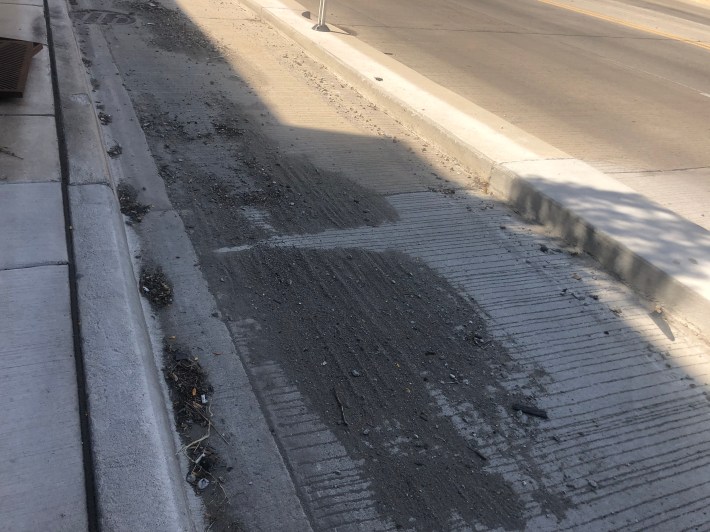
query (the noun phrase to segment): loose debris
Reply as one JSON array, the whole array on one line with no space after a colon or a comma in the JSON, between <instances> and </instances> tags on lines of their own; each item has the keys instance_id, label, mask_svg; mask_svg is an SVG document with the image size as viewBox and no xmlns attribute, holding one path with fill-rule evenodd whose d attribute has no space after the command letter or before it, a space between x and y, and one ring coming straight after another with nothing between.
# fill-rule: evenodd
<instances>
[{"instance_id":1,"label":"loose debris","mask_svg":"<svg viewBox=\"0 0 710 532\"><path fill-rule=\"evenodd\" d=\"M149 300L154 307L159 308L164 307L173 302L173 289L171 284L160 267L144 267L141 272L140 279L140 288L141 294Z\"/></svg>"},{"instance_id":2,"label":"loose debris","mask_svg":"<svg viewBox=\"0 0 710 532\"><path fill-rule=\"evenodd\" d=\"M213 475L211 471L220 458L208 443L213 431L227 442L224 436L214 427L208 398L213 390L198 360L192 357L173 342L167 341L164 346L164 352L167 360L164 375L170 391L176 426L184 441L189 442L180 449L190 462L190 467L185 480L194 487L196 493L207 493L211 486L219 487L223 496L223 503L227 500L222 484L222 479Z\"/></svg>"},{"instance_id":3,"label":"loose debris","mask_svg":"<svg viewBox=\"0 0 710 532\"><path fill-rule=\"evenodd\" d=\"M343 425L347 426L349 425L347 420L345 416L344 406L338 394L337 388L333 388L332 390L339 408Z\"/></svg>"},{"instance_id":4,"label":"loose debris","mask_svg":"<svg viewBox=\"0 0 710 532\"><path fill-rule=\"evenodd\" d=\"M207 405L202 403L201 399L203 395L207 396L213 390L207 382L206 377L198 361L188 358L178 358L165 371L165 377L171 388L175 418L178 428L182 432L188 429L191 424L196 424L203 427L207 427L209 420L207 413ZM173 345L166 345L165 352L179 357L179 351Z\"/></svg>"},{"instance_id":5,"label":"loose debris","mask_svg":"<svg viewBox=\"0 0 710 532\"><path fill-rule=\"evenodd\" d=\"M114 144L112 147L107 150L107 154L112 158L116 158L122 154L122 147L118 144Z\"/></svg>"},{"instance_id":6,"label":"loose debris","mask_svg":"<svg viewBox=\"0 0 710 532\"><path fill-rule=\"evenodd\" d=\"M109 114L103 112L99 112L98 114L98 118L101 124L103 125L107 125L111 123L112 121L112 116Z\"/></svg>"},{"instance_id":7,"label":"loose debris","mask_svg":"<svg viewBox=\"0 0 710 532\"><path fill-rule=\"evenodd\" d=\"M549 419L546 411L532 406L519 403L514 403L511 408L515 411L519 411L531 416L538 417L544 419Z\"/></svg>"},{"instance_id":8,"label":"loose debris","mask_svg":"<svg viewBox=\"0 0 710 532\"><path fill-rule=\"evenodd\" d=\"M244 135L244 129L239 129L236 125L220 122L214 122L213 120L212 124L216 133L224 136L233 138L236 137ZM236 119L232 121L236 124Z\"/></svg>"},{"instance_id":9,"label":"loose debris","mask_svg":"<svg viewBox=\"0 0 710 532\"><path fill-rule=\"evenodd\" d=\"M123 181L117 185L117 193L119 201L121 213L129 217L132 222L140 223L145 215L149 212L150 206L141 203L137 201L137 192L134 187Z\"/></svg>"}]
</instances>

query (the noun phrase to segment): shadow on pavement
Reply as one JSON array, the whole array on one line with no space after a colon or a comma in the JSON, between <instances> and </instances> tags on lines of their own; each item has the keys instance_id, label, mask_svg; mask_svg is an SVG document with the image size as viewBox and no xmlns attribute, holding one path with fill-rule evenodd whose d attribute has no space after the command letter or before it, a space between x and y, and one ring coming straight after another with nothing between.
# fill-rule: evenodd
<instances>
[{"instance_id":1,"label":"shadow on pavement","mask_svg":"<svg viewBox=\"0 0 710 532\"><path fill-rule=\"evenodd\" d=\"M402 128L238 6L208 3L190 7L190 16L153 2L105 2L100 8L133 16L136 22L97 26L78 19L78 34L92 74L114 68L119 75L95 79L97 107L114 118L105 134L124 147L113 169L139 191L138 202L155 204L154 213L178 211L218 306L218 315L231 330L239 359L225 363L221 353L200 353L200 324L191 319L189 297L176 286L173 305L159 312L162 329L199 357L216 393L211 406L215 422L230 427L231 391L224 384L223 365L243 363L313 528L421 529L587 527L653 527L667 518L687 526L700 522L708 487L710 445L701 434L710 421L707 399L694 380L707 374L703 350L660 317L652 314L626 288L598 271L593 262L512 215L507 207L485 195L457 163ZM219 457L214 470L226 497L202 494L216 531L238 521L256 528L261 511L244 506L249 490L240 477L240 458L227 433L209 441ZM571 190L601 217L610 204L635 206L636 197L594 197L588 189ZM132 134L131 109L117 105L127 93L156 165L137 165L142 139ZM629 235L648 230L653 213L618 220L618 227ZM545 207L521 189L516 204L523 214L535 212L545 221ZM170 239L155 241L147 218L133 229L148 243L172 252ZM548 421L511 409L515 402L546 410ZM705 250L709 243L678 233L679 246ZM661 230L681 233L670 221ZM170 205L152 201L167 194ZM142 261L155 253L145 245ZM175 265L161 264L168 276Z\"/></svg>"}]
</instances>

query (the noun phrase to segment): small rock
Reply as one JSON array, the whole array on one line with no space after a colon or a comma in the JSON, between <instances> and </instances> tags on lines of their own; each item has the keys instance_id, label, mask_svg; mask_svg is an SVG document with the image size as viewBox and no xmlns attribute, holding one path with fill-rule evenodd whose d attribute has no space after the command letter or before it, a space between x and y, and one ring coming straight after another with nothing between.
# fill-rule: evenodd
<instances>
[{"instance_id":1,"label":"small rock","mask_svg":"<svg viewBox=\"0 0 710 532\"><path fill-rule=\"evenodd\" d=\"M539 248L540 250L541 251L545 253L549 251L549 247L544 244L541 244Z\"/></svg>"},{"instance_id":2,"label":"small rock","mask_svg":"<svg viewBox=\"0 0 710 532\"><path fill-rule=\"evenodd\" d=\"M598 485L597 482L591 479L589 479L588 482L591 488L592 487L593 489L597 489Z\"/></svg>"},{"instance_id":3,"label":"small rock","mask_svg":"<svg viewBox=\"0 0 710 532\"><path fill-rule=\"evenodd\" d=\"M197 486L200 491L204 490L209 486L210 482L207 478L202 478L197 482Z\"/></svg>"},{"instance_id":4,"label":"small rock","mask_svg":"<svg viewBox=\"0 0 710 532\"><path fill-rule=\"evenodd\" d=\"M354 377L360 377L361 375L361 373L357 370L353 369L351 372L351 375Z\"/></svg>"}]
</instances>

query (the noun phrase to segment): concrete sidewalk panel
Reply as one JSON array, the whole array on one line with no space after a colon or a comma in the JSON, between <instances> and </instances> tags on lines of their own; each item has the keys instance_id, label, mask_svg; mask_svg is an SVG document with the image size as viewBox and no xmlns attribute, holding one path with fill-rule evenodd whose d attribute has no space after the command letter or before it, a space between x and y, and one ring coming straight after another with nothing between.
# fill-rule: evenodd
<instances>
[{"instance_id":1,"label":"concrete sidewalk panel","mask_svg":"<svg viewBox=\"0 0 710 532\"><path fill-rule=\"evenodd\" d=\"M0 184L0 249L0 270L51 264L67 264L67 254L64 218L61 187L59 183L33 183L29 184Z\"/></svg>"},{"instance_id":2,"label":"concrete sidewalk panel","mask_svg":"<svg viewBox=\"0 0 710 532\"><path fill-rule=\"evenodd\" d=\"M44 10L42 6L21 4L0 3L0 36L5 38L23 40L41 43L47 46L47 34L44 16Z\"/></svg>"},{"instance_id":3,"label":"concrete sidewalk panel","mask_svg":"<svg viewBox=\"0 0 710 532\"><path fill-rule=\"evenodd\" d=\"M185 488L186 484L179 471L170 420L164 402L154 359L130 259L122 220L113 190L109 186L96 184L69 187L77 276L77 288L90 415L95 476L101 528L105 530L154 530L176 531L193 529Z\"/></svg>"},{"instance_id":4,"label":"concrete sidewalk panel","mask_svg":"<svg viewBox=\"0 0 710 532\"><path fill-rule=\"evenodd\" d=\"M4 181L12 183L29 182L43 182L60 181L61 177L56 127L54 118L46 116L4 116L2 120L3 126L0 130L0 182Z\"/></svg>"},{"instance_id":5,"label":"concrete sidewalk panel","mask_svg":"<svg viewBox=\"0 0 710 532\"><path fill-rule=\"evenodd\" d=\"M37 530L87 530L86 503L81 437L67 266L45 266L35 268L0 271L0 362L3 368L0 379L5 404L0 414L0 448L3 452L3 479L0 485L0 531Z\"/></svg>"},{"instance_id":6,"label":"concrete sidewalk panel","mask_svg":"<svg viewBox=\"0 0 710 532\"><path fill-rule=\"evenodd\" d=\"M14 98L0 99L0 115L54 115L53 91L52 87L49 54L47 47L44 48L32 59L24 93L22 98Z\"/></svg>"}]
</instances>

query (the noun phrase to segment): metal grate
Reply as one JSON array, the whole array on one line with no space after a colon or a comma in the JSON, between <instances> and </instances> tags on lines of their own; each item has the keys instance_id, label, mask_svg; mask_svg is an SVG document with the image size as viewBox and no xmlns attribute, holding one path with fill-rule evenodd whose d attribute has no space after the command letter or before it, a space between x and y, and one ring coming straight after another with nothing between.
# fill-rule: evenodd
<instances>
[{"instance_id":1,"label":"metal grate","mask_svg":"<svg viewBox=\"0 0 710 532\"><path fill-rule=\"evenodd\" d=\"M41 50L42 46L41 44L25 41L4 38L0 37L0 97L22 97L23 95L26 82L32 57Z\"/></svg>"}]
</instances>

